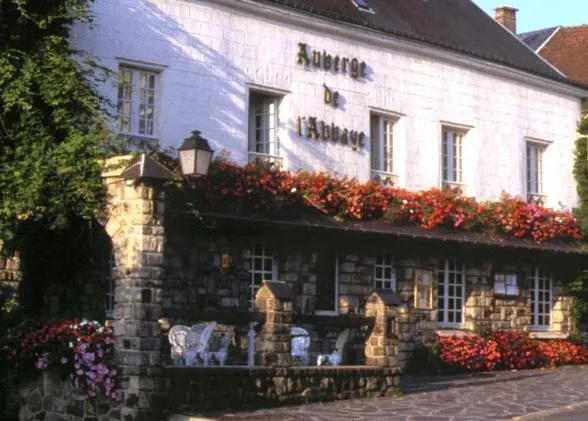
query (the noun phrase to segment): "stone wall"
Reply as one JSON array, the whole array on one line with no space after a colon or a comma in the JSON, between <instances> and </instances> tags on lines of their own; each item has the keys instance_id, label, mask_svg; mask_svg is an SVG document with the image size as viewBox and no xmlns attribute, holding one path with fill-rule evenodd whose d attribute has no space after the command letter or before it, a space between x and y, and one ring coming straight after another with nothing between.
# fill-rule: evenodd
<instances>
[{"instance_id":1,"label":"stone wall","mask_svg":"<svg viewBox=\"0 0 588 421\"><path fill-rule=\"evenodd\" d=\"M0 298L3 302L14 297L18 297L18 290L20 282L22 279L22 274L20 270L20 258L18 252L10 256L6 256L2 254L2 247L0 242Z\"/></svg>"},{"instance_id":2,"label":"stone wall","mask_svg":"<svg viewBox=\"0 0 588 421\"><path fill-rule=\"evenodd\" d=\"M18 421L46 420L51 421L121 421L121 402L103 397L98 397L90 400L82 389L74 387L67 378L63 380L62 376L54 372L44 372L35 379L19 385L19 392L20 409L18 417Z\"/></svg>"},{"instance_id":3,"label":"stone wall","mask_svg":"<svg viewBox=\"0 0 588 421\"><path fill-rule=\"evenodd\" d=\"M374 265L379 246L366 240L357 240L352 247L343 243L332 246L338 251L338 315L306 318L298 316L314 315L316 308L317 280L317 262L321 252L319 235L288 233L288 243L280 243L278 234L252 230L241 232L235 228L231 236L214 230L180 232L172 227L166 250L165 267L167 288L163 290L163 313L175 320L193 321L194 310L209 311L229 310L246 312L250 309L251 257L251 244L258 238L274 245L277 264L277 280L286 282L292 289L293 323L308 330L312 341L309 351L311 355L332 350L338 335L345 328L350 326L359 356L368 333L366 324L356 319L365 314L366 300L374 289ZM503 269L500 262L505 256L497 253L494 260L466 257L462 258L466 272L466 283L463 322L458 328L473 330L482 329L527 331L531 323L531 300L528 281L533 265L532 261L523 262L512 268ZM443 252L430 249L423 253L404 250L404 246L391 243L389 249L392 256L398 255L394 262L396 273L396 292L401 302L407 306L420 325L418 336L425 338L438 328L436 307L438 300L437 284L439 263ZM554 270L553 306L551 331L567 333L572 329L571 299L565 286ZM429 271L433 274L432 310L414 310L415 270ZM517 272L519 295L513 297L494 293L494 276L497 271L511 271ZM220 264L224 254L229 256L230 267L223 269Z\"/></svg>"},{"instance_id":4,"label":"stone wall","mask_svg":"<svg viewBox=\"0 0 588 421\"><path fill-rule=\"evenodd\" d=\"M211 368L176 368L168 367L165 372L168 378L169 398L169 407L176 409L182 405L193 405L203 409L208 408L249 407L301 403L312 401L324 401L344 399L392 396L398 392L399 376L398 370L367 367L301 367L279 368L258 367L249 369L241 367Z\"/></svg>"}]
</instances>

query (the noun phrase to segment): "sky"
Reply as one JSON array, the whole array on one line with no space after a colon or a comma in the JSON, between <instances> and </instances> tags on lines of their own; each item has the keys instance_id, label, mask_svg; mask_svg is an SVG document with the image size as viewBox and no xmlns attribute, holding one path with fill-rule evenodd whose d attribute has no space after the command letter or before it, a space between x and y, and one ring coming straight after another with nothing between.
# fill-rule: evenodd
<instances>
[{"instance_id":1,"label":"sky","mask_svg":"<svg viewBox=\"0 0 588 421\"><path fill-rule=\"evenodd\" d=\"M588 24L588 0L508 0L504 1L498 0L473 0L476 4L494 18L494 7L501 5L507 5L512 6L518 9L517 16L517 32L519 33L561 25L566 26L574 26L584 24Z\"/></svg>"}]
</instances>

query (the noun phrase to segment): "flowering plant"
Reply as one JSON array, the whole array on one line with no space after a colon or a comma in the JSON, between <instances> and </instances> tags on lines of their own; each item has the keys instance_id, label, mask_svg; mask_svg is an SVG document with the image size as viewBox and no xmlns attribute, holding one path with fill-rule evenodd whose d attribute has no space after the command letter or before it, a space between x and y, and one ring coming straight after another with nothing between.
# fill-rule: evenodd
<instances>
[{"instance_id":1,"label":"flowering plant","mask_svg":"<svg viewBox=\"0 0 588 421\"><path fill-rule=\"evenodd\" d=\"M113 366L113 355L114 335L112 330L104 327L95 321L81 320L59 320L52 322L40 324L27 329L18 329L9 331L1 341L4 362L17 370L45 370L50 367L59 367L65 372L77 387L82 387L90 398L96 397L100 392L110 398L118 398L115 389L117 382L117 371Z\"/></svg>"},{"instance_id":2,"label":"flowering plant","mask_svg":"<svg viewBox=\"0 0 588 421\"><path fill-rule=\"evenodd\" d=\"M588 364L588 344L577 344L564 340L553 340L543 341L532 339L528 335L515 332L493 332L484 337L478 336L437 336L440 364L447 371L484 371L504 369L526 369L568 364Z\"/></svg>"},{"instance_id":3,"label":"flowering plant","mask_svg":"<svg viewBox=\"0 0 588 421\"><path fill-rule=\"evenodd\" d=\"M287 207L294 209L315 209L326 214L354 220L365 220L385 217L393 223L415 224L427 229L441 226L464 230L483 230L520 238L530 238L538 242L554 239L577 240L581 238L577 222L569 212L548 209L505 194L497 201L478 202L472 198L464 197L453 191L434 189L418 192L383 186L376 182L361 183L354 179L338 179L326 173L315 173L283 171L270 164L254 163L241 167L224 159L214 160L207 176L196 180L195 185L199 202L212 207L237 203L255 210L272 210Z\"/></svg>"}]
</instances>

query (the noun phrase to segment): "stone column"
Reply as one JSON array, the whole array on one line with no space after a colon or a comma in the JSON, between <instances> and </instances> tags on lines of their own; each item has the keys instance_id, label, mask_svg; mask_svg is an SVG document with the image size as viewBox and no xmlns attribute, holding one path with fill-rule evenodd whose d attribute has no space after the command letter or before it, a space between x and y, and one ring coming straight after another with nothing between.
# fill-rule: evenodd
<instances>
[{"instance_id":1,"label":"stone column","mask_svg":"<svg viewBox=\"0 0 588 421\"><path fill-rule=\"evenodd\" d=\"M9 256L5 256L2 252L3 245L0 239L0 289L2 294L4 294L3 300L8 300L12 298L18 299L18 293L19 285L22 279L22 275L20 269L20 262L19 253L15 252Z\"/></svg>"},{"instance_id":2,"label":"stone column","mask_svg":"<svg viewBox=\"0 0 588 421\"><path fill-rule=\"evenodd\" d=\"M160 420L163 401L164 382L162 376L161 333L158 321L162 312L162 270L164 259L164 204L161 191L154 180L143 179L133 180L112 177L105 179L109 196L106 230L112 239L116 266L115 277L115 299L113 327L116 335L115 352L116 361L122 381L123 403L121 419L125 421L146 420Z\"/></svg>"},{"instance_id":3,"label":"stone column","mask_svg":"<svg viewBox=\"0 0 588 421\"><path fill-rule=\"evenodd\" d=\"M256 364L263 366L276 366L283 367L290 366L292 362L291 353L291 346L290 329L292 326L292 293L291 288L288 284L281 282L273 282L265 281L261 288L257 292L255 298L255 310L263 314L265 318L265 321L260 332L257 337L256 344Z\"/></svg>"},{"instance_id":4,"label":"stone column","mask_svg":"<svg viewBox=\"0 0 588 421\"><path fill-rule=\"evenodd\" d=\"M399 351L404 351L410 330L410 320L405 308L400 307L400 302L396 295L391 291L378 290L369 295L366 305L366 317L375 318L374 326L370 334L367 338L365 347L366 363L369 366L388 367L399 367Z\"/></svg>"}]
</instances>

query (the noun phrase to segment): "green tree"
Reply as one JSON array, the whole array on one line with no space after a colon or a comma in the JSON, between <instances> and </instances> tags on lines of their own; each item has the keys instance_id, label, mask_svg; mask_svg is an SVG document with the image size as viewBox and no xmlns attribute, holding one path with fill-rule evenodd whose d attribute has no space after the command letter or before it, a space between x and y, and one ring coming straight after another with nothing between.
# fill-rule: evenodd
<instances>
[{"instance_id":1,"label":"green tree","mask_svg":"<svg viewBox=\"0 0 588 421\"><path fill-rule=\"evenodd\" d=\"M91 0L0 0L0 240L6 241L14 238L24 220L45 228L65 226L73 218L90 220L98 214L103 204L104 194L100 178L100 160L103 156L105 140L108 136L104 123L104 100L97 93L96 84L109 75L81 52L74 51L68 42L73 22L90 22Z\"/></svg>"},{"instance_id":2,"label":"green tree","mask_svg":"<svg viewBox=\"0 0 588 421\"><path fill-rule=\"evenodd\" d=\"M584 238L588 238L588 104L584 105L578 129L579 135L575 143L574 175L577 182L577 190L579 202L576 216L583 234ZM588 329L588 270L581 274L572 285L572 289L576 296L576 303L575 307L577 319L582 328Z\"/></svg>"}]
</instances>

